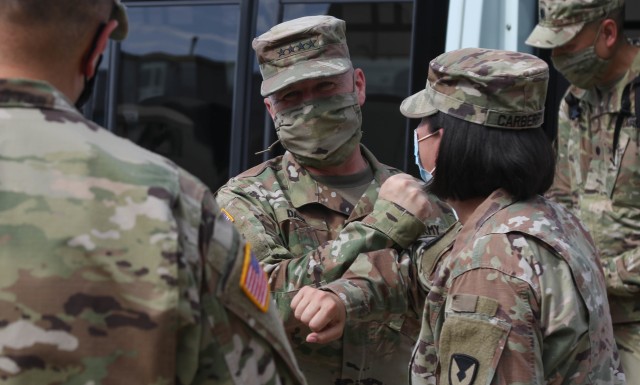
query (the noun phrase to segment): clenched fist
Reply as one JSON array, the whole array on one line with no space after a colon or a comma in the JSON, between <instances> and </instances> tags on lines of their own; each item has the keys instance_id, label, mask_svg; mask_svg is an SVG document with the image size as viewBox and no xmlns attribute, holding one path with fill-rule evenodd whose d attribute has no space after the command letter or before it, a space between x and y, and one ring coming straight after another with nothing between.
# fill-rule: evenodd
<instances>
[{"instance_id":1,"label":"clenched fist","mask_svg":"<svg viewBox=\"0 0 640 385\"><path fill-rule=\"evenodd\" d=\"M306 286L301 289L294 297L291 303L291 307L294 311L294 316L300 321L308 326L313 331L306 337L306 341L312 343L327 343L338 339L342 336L346 320L346 309L344 303L333 293Z\"/></svg>"},{"instance_id":2,"label":"clenched fist","mask_svg":"<svg viewBox=\"0 0 640 385\"><path fill-rule=\"evenodd\" d=\"M387 179L382 185L379 192L379 198L392 202L402 207L419 219L423 221L429 218L432 213L432 208L426 191L426 187L425 183L407 174L396 174Z\"/></svg>"}]
</instances>

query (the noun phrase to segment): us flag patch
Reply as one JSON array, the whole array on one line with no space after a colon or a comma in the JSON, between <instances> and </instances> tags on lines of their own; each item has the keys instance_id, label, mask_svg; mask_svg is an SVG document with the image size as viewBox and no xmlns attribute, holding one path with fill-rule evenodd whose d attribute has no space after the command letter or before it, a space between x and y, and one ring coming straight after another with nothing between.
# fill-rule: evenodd
<instances>
[{"instance_id":1,"label":"us flag patch","mask_svg":"<svg viewBox=\"0 0 640 385\"><path fill-rule=\"evenodd\" d=\"M268 277L251 251L251 246L247 243L245 246L245 253L243 267L240 282L240 286L244 292L249 298L261 311L266 312L269 306L270 294L268 284Z\"/></svg>"}]
</instances>

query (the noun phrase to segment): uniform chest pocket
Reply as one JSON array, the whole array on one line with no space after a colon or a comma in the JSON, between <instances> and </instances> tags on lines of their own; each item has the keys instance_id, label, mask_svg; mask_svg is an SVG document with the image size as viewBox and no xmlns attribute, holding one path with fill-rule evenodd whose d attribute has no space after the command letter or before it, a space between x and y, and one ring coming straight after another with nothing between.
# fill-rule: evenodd
<instances>
[{"instance_id":1,"label":"uniform chest pocket","mask_svg":"<svg viewBox=\"0 0 640 385\"><path fill-rule=\"evenodd\" d=\"M276 215L280 231L286 246L290 250L293 255L303 255L314 250L323 242L327 239L329 232L326 222L321 220L302 217L296 210L287 208L288 209L276 209Z\"/></svg>"},{"instance_id":2,"label":"uniform chest pocket","mask_svg":"<svg viewBox=\"0 0 640 385\"><path fill-rule=\"evenodd\" d=\"M635 135L631 137L623 130L620 135L615 167L611 183L611 196L613 201L623 205L636 206L640 196L640 171L638 166L640 165L640 152L638 144L638 128L632 127L628 130L633 130Z\"/></svg>"}]
</instances>

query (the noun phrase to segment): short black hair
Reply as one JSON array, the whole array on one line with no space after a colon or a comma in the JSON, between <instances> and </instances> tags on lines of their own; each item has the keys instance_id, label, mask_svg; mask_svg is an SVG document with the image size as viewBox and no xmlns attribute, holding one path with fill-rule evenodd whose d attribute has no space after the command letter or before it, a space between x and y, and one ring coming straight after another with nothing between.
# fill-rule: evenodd
<instances>
[{"instance_id":1,"label":"short black hair","mask_svg":"<svg viewBox=\"0 0 640 385\"><path fill-rule=\"evenodd\" d=\"M433 180L429 186L429 190L441 199L465 200L486 197L499 188L506 189L515 199L524 200L538 194L542 195L552 184L555 172L555 154L551 142L541 127L532 129L516 130L494 128L470 122L439 112L427 118L433 131L443 129Z\"/></svg>"}]
</instances>

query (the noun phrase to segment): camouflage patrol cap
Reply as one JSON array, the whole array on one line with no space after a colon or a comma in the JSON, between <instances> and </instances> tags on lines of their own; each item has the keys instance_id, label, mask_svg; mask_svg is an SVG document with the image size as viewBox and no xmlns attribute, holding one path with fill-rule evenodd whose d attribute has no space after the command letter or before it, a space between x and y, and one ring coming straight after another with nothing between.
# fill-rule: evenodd
<instances>
[{"instance_id":1,"label":"camouflage patrol cap","mask_svg":"<svg viewBox=\"0 0 640 385\"><path fill-rule=\"evenodd\" d=\"M126 11L126 5L122 4L121 0L114 0L114 6L111 13L110 20L114 20L118 21L118 25L114 31L111 34L110 38L117 41L125 40L128 32L128 19Z\"/></svg>"},{"instance_id":2,"label":"camouflage patrol cap","mask_svg":"<svg viewBox=\"0 0 640 385\"><path fill-rule=\"evenodd\" d=\"M429 65L428 77L425 89L405 99L399 108L403 115L410 118L420 118L434 114L438 111L471 122L491 127L514 129L524 129L542 126L544 108L548 79L548 66L543 60L525 53L477 48L466 48L445 53L432 60Z\"/></svg>"},{"instance_id":3,"label":"camouflage patrol cap","mask_svg":"<svg viewBox=\"0 0 640 385\"><path fill-rule=\"evenodd\" d=\"M526 44L540 48L553 48L561 46L567 43L580 32L586 23L603 18L613 10L620 8L624 5L624 0L539 0L539 22L525 42Z\"/></svg>"},{"instance_id":4,"label":"camouflage patrol cap","mask_svg":"<svg viewBox=\"0 0 640 385\"><path fill-rule=\"evenodd\" d=\"M267 96L301 80L339 75L348 71L352 66L346 41L345 33L346 27L344 21L331 16L322 15L304 17L278 24L265 33L253 40L252 46L256 53L263 79L261 90L262 96Z\"/></svg>"}]
</instances>

